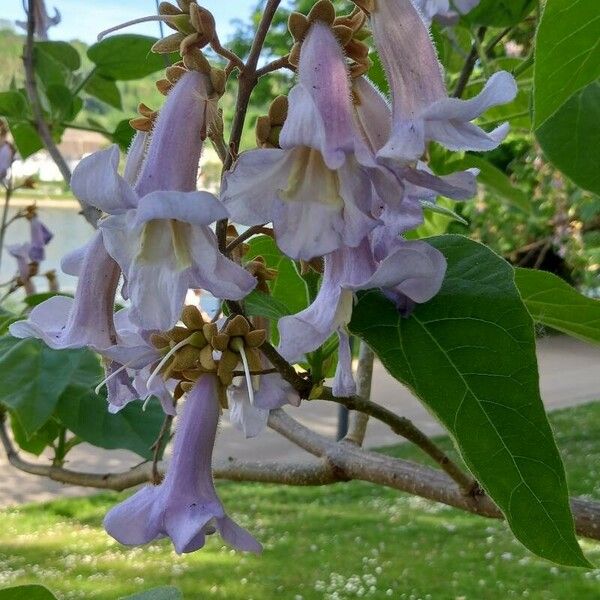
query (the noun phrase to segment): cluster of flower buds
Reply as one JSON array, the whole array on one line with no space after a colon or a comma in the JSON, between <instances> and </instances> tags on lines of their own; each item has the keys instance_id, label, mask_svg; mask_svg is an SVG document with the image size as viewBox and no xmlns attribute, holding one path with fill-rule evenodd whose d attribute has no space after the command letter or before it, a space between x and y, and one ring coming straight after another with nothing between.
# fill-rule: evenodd
<instances>
[{"instance_id":1,"label":"cluster of flower buds","mask_svg":"<svg viewBox=\"0 0 600 600\"><path fill-rule=\"evenodd\" d=\"M257 551L260 544L228 518L214 489L210 464L220 411L228 408L231 421L249 437L258 434L266 425L270 409L300 402L300 396L259 352L270 326L239 315L209 323L196 307L184 306L188 290L202 289L223 300L240 301L256 288L266 293L276 274L260 257L245 262L246 245L235 242L237 230L228 228L227 248L220 250L211 224L228 220L260 229L267 225L282 253L323 275L319 292L308 309L279 319L279 354L295 363L337 333L339 341L338 363L333 386L336 396L355 394L348 330L356 290L378 288L395 302L402 314L433 297L439 291L447 267L443 255L424 241L407 241L402 235L422 224L424 209L435 210L436 195L465 200L476 192L474 170L438 177L422 162L428 143L437 142L452 150L487 150L499 145L508 131L504 125L488 133L471 122L488 108L512 100L517 90L510 74L496 73L478 95L465 101L449 97L427 26L412 0L357 0L354 12L338 16L330 0L319 0L306 17L295 12L288 21L294 42L288 59L298 73L288 97L277 97L255 128L258 148L241 153L224 176L219 198L197 188L197 172L203 143L220 116L218 105L228 74L210 66L200 49L216 43L212 15L192 1L180 0L177 6L162 2L159 16L177 31L154 47L157 52L180 51L183 60L169 68L159 88L168 96L158 115L142 104L123 176L118 173L119 149L113 146L84 159L73 173L72 190L81 201L104 212L97 233L87 246L64 258L63 269L80 277L75 299L55 297L35 307L28 320L12 325L13 335L39 337L55 348L89 346L104 358L110 410L115 411L135 399L157 397L168 414L175 413L174 401L186 397L167 476L161 484L148 486L108 513L106 529L124 544L138 544L169 535L179 553L200 549L207 534L216 532L239 549ZM367 78L370 31L390 83L391 105ZM112 314L119 281L129 307Z\"/></svg>"}]
</instances>

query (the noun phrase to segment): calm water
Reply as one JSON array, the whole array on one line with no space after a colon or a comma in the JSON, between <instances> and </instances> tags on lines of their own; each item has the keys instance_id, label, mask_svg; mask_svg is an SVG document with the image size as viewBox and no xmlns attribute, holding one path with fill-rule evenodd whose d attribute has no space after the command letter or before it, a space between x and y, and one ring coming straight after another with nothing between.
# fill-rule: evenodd
<instances>
[{"instance_id":1,"label":"calm water","mask_svg":"<svg viewBox=\"0 0 600 600\"><path fill-rule=\"evenodd\" d=\"M44 272L51 269L56 269L62 291L73 291L76 284L76 278L65 274L60 269L60 260L64 254L85 244L93 236L93 229L77 211L74 207L57 208L53 207L47 207L42 204L38 206L38 216L53 233L54 237L46 248L46 259L40 266L40 271ZM9 226L5 239L5 244L22 243L29 240L29 222L25 219L19 219ZM16 273L16 260L4 249L0 271L0 281L5 282ZM36 278L36 286L39 293L47 290L47 284L45 278ZM9 209L9 218L23 206L19 206Z\"/></svg>"}]
</instances>

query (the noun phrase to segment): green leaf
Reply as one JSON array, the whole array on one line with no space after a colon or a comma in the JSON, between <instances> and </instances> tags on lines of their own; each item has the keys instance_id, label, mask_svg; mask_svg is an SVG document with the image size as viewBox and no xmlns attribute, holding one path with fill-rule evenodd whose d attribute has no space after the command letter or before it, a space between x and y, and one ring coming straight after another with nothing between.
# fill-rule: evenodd
<instances>
[{"instance_id":1,"label":"green leaf","mask_svg":"<svg viewBox=\"0 0 600 600\"><path fill-rule=\"evenodd\" d=\"M27 101L24 95L17 91L6 91L0 93L0 116L18 119L23 119L27 118Z\"/></svg>"},{"instance_id":2,"label":"green leaf","mask_svg":"<svg viewBox=\"0 0 600 600\"><path fill-rule=\"evenodd\" d=\"M257 290L253 290L244 300L245 313L249 316L260 316L277 321L281 317L291 314L285 304L273 296Z\"/></svg>"},{"instance_id":3,"label":"green leaf","mask_svg":"<svg viewBox=\"0 0 600 600\"><path fill-rule=\"evenodd\" d=\"M159 402L155 400L151 401L146 410L142 412L142 402L133 402L116 414L109 414L106 398L97 395L83 385L71 385L65 391L58 402L57 415L67 428L88 443L106 449L125 449L133 451L145 459L152 459L151 447L158 435L164 419L164 414Z\"/></svg>"},{"instance_id":4,"label":"green leaf","mask_svg":"<svg viewBox=\"0 0 600 600\"><path fill-rule=\"evenodd\" d=\"M17 418L11 418L11 427L15 441L22 450L38 456L49 446L55 441L60 432L59 424L53 419L48 420L44 425L33 434L28 437L19 422Z\"/></svg>"},{"instance_id":5,"label":"green leaf","mask_svg":"<svg viewBox=\"0 0 600 600\"><path fill-rule=\"evenodd\" d=\"M2 376L2 386L0 386L0 400L19 421L27 436L31 435L47 422L54 411L60 396L68 385L83 356L83 352L79 350L52 350L40 341L32 339L18 340L10 337L6 342L8 348L4 348L0 353L0 372Z\"/></svg>"},{"instance_id":6,"label":"green leaf","mask_svg":"<svg viewBox=\"0 0 600 600\"><path fill-rule=\"evenodd\" d=\"M0 600L57 600L55 596L45 587L38 585L20 585L22 586L11 587L0 590Z\"/></svg>"},{"instance_id":7,"label":"green leaf","mask_svg":"<svg viewBox=\"0 0 600 600\"><path fill-rule=\"evenodd\" d=\"M35 47L50 55L55 60L59 62L71 71L77 71L81 65L81 61L78 51L70 44L63 41L39 41L35 43Z\"/></svg>"},{"instance_id":8,"label":"green leaf","mask_svg":"<svg viewBox=\"0 0 600 600\"><path fill-rule=\"evenodd\" d=\"M572 336L594 344L600 344L600 300L592 299L581 294L557 276L548 272L522 268L515 269L517 287L528 310L535 321L553 328Z\"/></svg>"},{"instance_id":9,"label":"green leaf","mask_svg":"<svg viewBox=\"0 0 600 600\"><path fill-rule=\"evenodd\" d=\"M478 6L468 13L464 18L468 23L485 26L506 27L517 24L521 21L532 11L536 4L536 0L481 0Z\"/></svg>"},{"instance_id":10,"label":"green leaf","mask_svg":"<svg viewBox=\"0 0 600 600\"><path fill-rule=\"evenodd\" d=\"M169 586L157 588L125 597L123 597L119 600L183 600L183 597L181 593L177 588Z\"/></svg>"},{"instance_id":11,"label":"green leaf","mask_svg":"<svg viewBox=\"0 0 600 600\"><path fill-rule=\"evenodd\" d=\"M281 253L271 236L262 235L253 238L248 242L249 250L245 258L251 260L256 257L260 256L265 260L267 267L275 269L279 272L275 281L269 282L272 296L288 310L285 314L292 314L302 311L308 304L308 298L306 284L298 272L293 261Z\"/></svg>"},{"instance_id":12,"label":"green leaf","mask_svg":"<svg viewBox=\"0 0 600 600\"><path fill-rule=\"evenodd\" d=\"M428 241L445 254L448 264L447 274L440 293L430 302L416 307L410 318L401 317L393 304L376 290L363 294L354 310L351 331L365 340L377 354L388 371L397 379L408 386L449 431L468 467L502 511L516 537L534 553L560 564L578 566L589 566L576 541L564 469L540 396L533 324L515 285L512 266L486 247L460 236L442 236Z\"/></svg>"},{"instance_id":13,"label":"green leaf","mask_svg":"<svg viewBox=\"0 0 600 600\"><path fill-rule=\"evenodd\" d=\"M598 168L596 153L589 149L597 148L600 142L600 28L597 0L547 0L538 31L536 41L534 84L534 127L536 135L545 153L551 161L577 184L596 193L600 193L600 174Z\"/></svg>"},{"instance_id":14,"label":"green leaf","mask_svg":"<svg viewBox=\"0 0 600 600\"><path fill-rule=\"evenodd\" d=\"M558 111L536 130L536 136L547 158L578 185L595 193L600 193L600 173L596 152L589 150L600 148L600 81L587 86L573 95Z\"/></svg>"},{"instance_id":15,"label":"green leaf","mask_svg":"<svg viewBox=\"0 0 600 600\"><path fill-rule=\"evenodd\" d=\"M35 72L45 88L51 85L62 85L67 87L72 77L71 71L59 60L57 60L53 54L38 46L34 48Z\"/></svg>"},{"instance_id":16,"label":"green leaf","mask_svg":"<svg viewBox=\"0 0 600 600\"><path fill-rule=\"evenodd\" d=\"M26 122L17 122L9 121L9 127L19 154L24 159L35 153L43 148L44 144L34 126Z\"/></svg>"},{"instance_id":17,"label":"green leaf","mask_svg":"<svg viewBox=\"0 0 600 600\"><path fill-rule=\"evenodd\" d=\"M122 81L139 79L165 68L165 60L163 56L151 52L151 47L157 40L156 38L133 34L125 34L123 35L116 35L105 39L91 46L87 52L89 59L96 65L98 74L109 79Z\"/></svg>"},{"instance_id":18,"label":"green leaf","mask_svg":"<svg viewBox=\"0 0 600 600\"><path fill-rule=\"evenodd\" d=\"M112 134L112 138L113 142L118 144L123 151L127 151L135 134L134 130L129 123L129 119L126 119L119 122L115 130Z\"/></svg>"},{"instance_id":19,"label":"green leaf","mask_svg":"<svg viewBox=\"0 0 600 600\"><path fill-rule=\"evenodd\" d=\"M115 81L101 76L97 73L95 73L85 86L85 91L92 96L113 107L122 110L121 93Z\"/></svg>"},{"instance_id":20,"label":"green leaf","mask_svg":"<svg viewBox=\"0 0 600 600\"><path fill-rule=\"evenodd\" d=\"M57 121L69 121L73 119L75 115L75 109L74 98L69 89L65 85L59 84L49 84L46 89L46 96L50 104L52 111L52 117Z\"/></svg>"}]
</instances>

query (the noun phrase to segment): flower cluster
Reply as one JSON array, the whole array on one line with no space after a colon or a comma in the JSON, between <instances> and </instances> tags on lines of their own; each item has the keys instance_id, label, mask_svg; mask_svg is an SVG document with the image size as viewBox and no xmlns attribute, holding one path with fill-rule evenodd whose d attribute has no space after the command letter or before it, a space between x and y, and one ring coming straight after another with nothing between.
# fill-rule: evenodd
<instances>
[{"instance_id":1,"label":"flower cluster","mask_svg":"<svg viewBox=\"0 0 600 600\"><path fill-rule=\"evenodd\" d=\"M158 537L170 536L178 552L191 552L203 546L207 535L218 531L224 540L241 550L258 551L261 545L227 516L213 486L211 460L220 411L228 408L232 422L250 438L265 428L270 410L301 401L299 393L283 379L260 351L271 324L239 315L208 320L196 306L184 306L188 289L205 290L236 307L254 288L267 292L276 273L259 258L244 263L244 243L220 248L212 224L229 220L245 226L271 225L278 248L293 260L322 265L322 282L314 302L302 312L279 319L279 354L294 364L335 334L339 340L339 357L333 388L338 397L355 394L348 330L356 290L378 288L394 302L403 315L434 296L442 285L446 264L442 254L424 241L405 239L402 235L422 224L424 207L434 207L436 195L465 200L476 192L476 171L464 171L439 178L422 161L428 143L435 141L452 150L486 150L497 146L508 132L504 125L488 133L471 122L489 107L512 100L517 88L508 73L496 73L478 96L465 101L448 97L441 70L423 18L411 0L360 0L351 15L337 15L330 0L319 0L307 16L293 13L289 25L294 41L288 61L298 73L288 97L279 97L257 124L258 148L233 157L233 167L224 174L220 197L197 189L197 174L203 142L221 126L218 102L225 88L226 72L212 68L200 50L214 39L214 22L209 12L188 0L181 0L178 7L162 2L161 17L177 31L154 47L156 52L180 51L182 58L157 85L168 97L158 114L142 104L123 175L118 173L119 148L109 147L83 160L73 173L72 190L81 202L103 212L97 232L85 247L63 258L63 270L80 278L74 299L56 296L34 308L28 320L12 325L13 336L42 338L52 348L90 347L103 357L110 410L117 411L135 399L157 397L167 414L175 414L175 403L184 399L169 470L163 482L145 487L106 515L106 530L124 544L144 544ZM390 82L391 106L365 75L369 66L368 26ZM128 307L113 312L118 287Z\"/></svg>"}]
</instances>

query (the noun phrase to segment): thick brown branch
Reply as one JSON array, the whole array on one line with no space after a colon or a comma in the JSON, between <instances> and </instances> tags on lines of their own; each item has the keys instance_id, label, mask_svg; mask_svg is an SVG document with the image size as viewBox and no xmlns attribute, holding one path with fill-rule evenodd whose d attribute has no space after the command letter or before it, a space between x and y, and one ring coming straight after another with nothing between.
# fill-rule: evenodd
<instances>
[{"instance_id":1,"label":"thick brown branch","mask_svg":"<svg viewBox=\"0 0 600 600\"><path fill-rule=\"evenodd\" d=\"M416 445L428 455L460 486L464 493L471 495L478 494L479 487L473 478L462 470L450 457L408 419L397 415L383 406L357 396L342 398L335 397L330 388L324 387L317 393L319 398L341 404L352 410L360 411L388 425L393 432Z\"/></svg>"},{"instance_id":2,"label":"thick brown branch","mask_svg":"<svg viewBox=\"0 0 600 600\"><path fill-rule=\"evenodd\" d=\"M71 177L70 169L55 143L49 128L45 120L39 97L35 75L34 50L34 31L35 27L34 14L34 0L28 0L27 21L27 34L24 49L23 59L25 74L25 86L31 106L36 128L43 142L46 149L57 166L65 182L69 185ZM84 217L92 226L96 227L100 213L96 208L84 205L80 203L82 208L81 212Z\"/></svg>"},{"instance_id":3,"label":"thick brown branch","mask_svg":"<svg viewBox=\"0 0 600 600\"><path fill-rule=\"evenodd\" d=\"M502 513L487 496L467 496L446 474L427 467L364 450L346 442L335 443L306 429L281 411L274 411L269 424L293 441L299 441L308 432L311 441L305 444L322 457L323 462L291 463L250 462L231 460L215 465L215 478L239 481L256 481L289 485L321 485L354 479L385 486L445 504L468 512L487 517L502 518ZM44 476L56 481L69 484L120 491L150 481L152 476L152 464L145 463L124 473L96 474L81 473L47 465L38 465L22 460L12 445L2 423L0 427L0 437L11 465L28 473ZM578 534L594 539L600 540L600 503L578 498L570 500Z\"/></svg>"}]
</instances>

